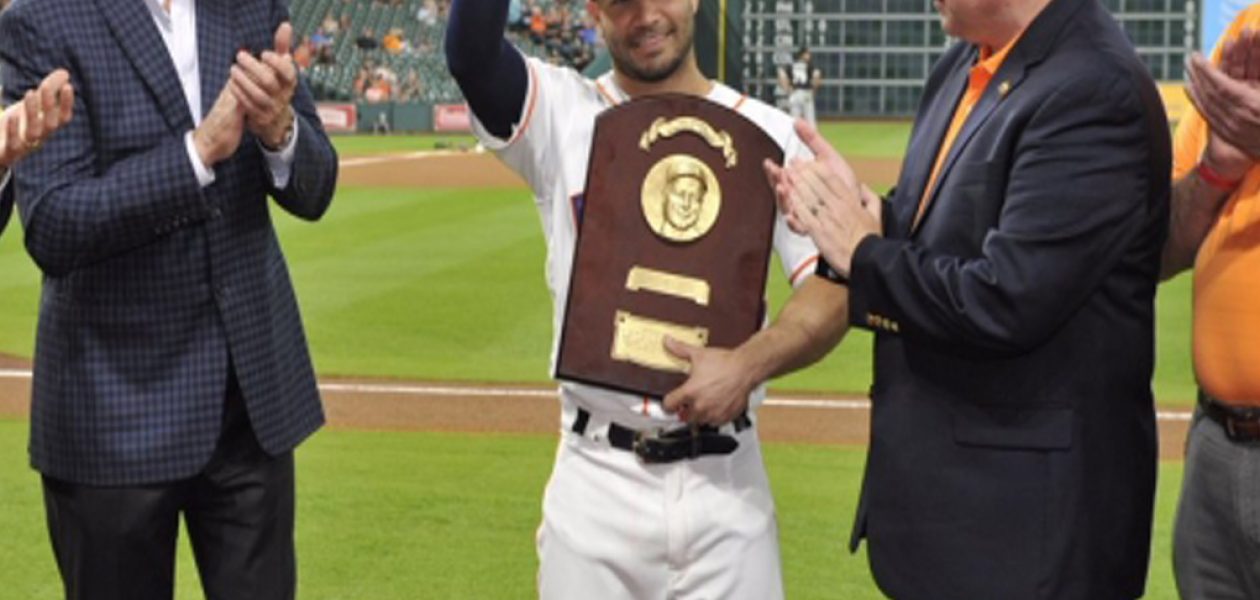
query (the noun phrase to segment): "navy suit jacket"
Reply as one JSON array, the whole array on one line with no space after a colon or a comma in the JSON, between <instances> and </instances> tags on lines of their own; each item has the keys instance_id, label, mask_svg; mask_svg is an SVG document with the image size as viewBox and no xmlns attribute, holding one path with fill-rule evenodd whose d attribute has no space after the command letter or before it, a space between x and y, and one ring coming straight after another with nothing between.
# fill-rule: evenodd
<instances>
[{"instance_id":1,"label":"navy suit jacket","mask_svg":"<svg viewBox=\"0 0 1260 600\"><path fill-rule=\"evenodd\" d=\"M1168 212L1171 141L1157 89L1122 31L1097 0L1053 0L1024 33L977 104L949 153L925 216L916 230L913 220L945 131L977 57L977 48L963 43L948 50L929 77L900 179L885 212L885 237L864 239L856 251L851 273L851 321L876 331L872 438L853 543L866 536L873 575L885 593L898 599L1064 599L1135 598L1142 594L1147 569L1156 466L1155 424L1150 381L1153 369L1153 303Z\"/></svg>"},{"instance_id":2,"label":"navy suit jacket","mask_svg":"<svg viewBox=\"0 0 1260 600\"><path fill-rule=\"evenodd\" d=\"M15 98L57 67L68 67L77 93L74 120L15 169L16 196L26 232L25 245L44 275L35 357L30 450L33 465L45 475L81 484L126 485L176 480L194 475L208 462L219 434L230 366L235 369L251 422L263 450L274 455L292 449L323 423L323 413L292 285L270 218L268 195L288 214L317 221L330 205L338 162L304 86L293 99L299 130L292 176L285 189L276 189L258 142L247 134L235 156L215 167L216 182L203 190L198 184L183 139L194 125L173 64L147 6L140 0L17 0L0 18L0 54L5 92ZM237 50L244 47L258 51L272 47L275 28L289 16L281 0L198 0L196 7L203 114L207 114L225 84Z\"/></svg>"}]
</instances>

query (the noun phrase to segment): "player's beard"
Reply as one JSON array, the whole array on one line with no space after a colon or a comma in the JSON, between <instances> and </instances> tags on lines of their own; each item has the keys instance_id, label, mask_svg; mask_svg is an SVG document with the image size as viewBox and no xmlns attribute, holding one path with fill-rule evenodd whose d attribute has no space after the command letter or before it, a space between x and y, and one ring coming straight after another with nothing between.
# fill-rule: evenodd
<instances>
[{"instance_id":1,"label":"player's beard","mask_svg":"<svg viewBox=\"0 0 1260 600\"><path fill-rule=\"evenodd\" d=\"M634 80L646 83L658 83L671 77L679 70L692 52L694 43L694 27L686 28L682 26L669 29L666 33L683 39L676 54L657 66L637 64L632 57L633 46L637 44L635 38L645 36L649 31L638 32L629 38L614 40L608 44L610 55L618 72Z\"/></svg>"}]
</instances>

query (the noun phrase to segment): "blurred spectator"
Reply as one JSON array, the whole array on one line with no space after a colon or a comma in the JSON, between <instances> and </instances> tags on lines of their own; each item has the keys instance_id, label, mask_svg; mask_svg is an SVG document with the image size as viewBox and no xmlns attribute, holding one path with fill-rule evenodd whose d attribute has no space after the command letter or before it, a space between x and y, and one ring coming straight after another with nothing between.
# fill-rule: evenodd
<instances>
[{"instance_id":1,"label":"blurred spectator","mask_svg":"<svg viewBox=\"0 0 1260 600\"><path fill-rule=\"evenodd\" d=\"M293 60L301 70L305 70L309 68L313 61L314 47L310 37L304 36L293 51Z\"/></svg>"},{"instance_id":2,"label":"blurred spectator","mask_svg":"<svg viewBox=\"0 0 1260 600\"><path fill-rule=\"evenodd\" d=\"M508 15L508 27L512 30L519 29L522 24L522 18L523 10L521 0L510 0Z\"/></svg>"},{"instance_id":3,"label":"blurred spectator","mask_svg":"<svg viewBox=\"0 0 1260 600\"><path fill-rule=\"evenodd\" d=\"M584 16L582 25L580 26L579 35L581 39L587 46L596 47L600 45L601 41L597 30L593 21L588 14Z\"/></svg>"},{"instance_id":4,"label":"blurred spectator","mask_svg":"<svg viewBox=\"0 0 1260 600\"><path fill-rule=\"evenodd\" d=\"M429 26L436 26L439 16L439 9L435 0L424 0L421 5L417 13L417 19L422 23Z\"/></svg>"},{"instance_id":5,"label":"blurred spectator","mask_svg":"<svg viewBox=\"0 0 1260 600\"><path fill-rule=\"evenodd\" d=\"M408 72L407 76L399 88L397 97L400 102L412 102L421 100L423 98L424 88L423 84L416 69L411 67Z\"/></svg>"},{"instance_id":6,"label":"blurred spectator","mask_svg":"<svg viewBox=\"0 0 1260 600\"><path fill-rule=\"evenodd\" d=\"M322 22L320 28L324 32L330 36L335 36L340 30L340 24L337 19L333 16L332 12L328 12Z\"/></svg>"},{"instance_id":7,"label":"blurred spectator","mask_svg":"<svg viewBox=\"0 0 1260 600\"><path fill-rule=\"evenodd\" d=\"M385 51L392 55L396 56L403 53L407 45L402 36L402 30L399 28L394 28L387 33L382 40L382 46Z\"/></svg>"},{"instance_id":8,"label":"blurred spectator","mask_svg":"<svg viewBox=\"0 0 1260 600\"><path fill-rule=\"evenodd\" d=\"M530 16L530 24L529 28L533 43L541 45L546 41L548 30L546 16L542 10L535 6Z\"/></svg>"},{"instance_id":9,"label":"blurred spectator","mask_svg":"<svg viewBox=\"0 0 1260 600\"><path fill-rule=\"evenodd\" d=\"M362 31L361 35L355 41L357 47L361 50L366 51L370 51L378 49L380 45L379 41L375 37L373 30L366 26Z\"/></svg>"},{"instance_id":10,"label":"blurred spectator","mask_svg":"<svg viewBox=\"0 0 1260 600\"><path fill-rule=\"evenodd\" d=\"M317 50L325 46L331 46L334 42L333 34L330 33L322 27L314 32L310 37L313 47Z\"/></svg>"},{"instance_id":11,"label":"blurred spectator","mask_svg":"<svg viewBox=\"0 0 1260 600\"><path fill-rule=\"evenodd\" d=\"M364 93L364 99L370 103L381 103L390 101L392 93L392 85L385 77L374 77L371 83Z\"/></svg>"},{"instance_id":12,"label":"blurred spectator","mask_svg":"<svg viewBox=\"0 0 1260 600\"><path fill-rule=\"evenodd\" d=\"M336 59L335 54L331 45L319 46L316 55L316 63L322 65L336 65Z\"/></svg>"}]
</instances>

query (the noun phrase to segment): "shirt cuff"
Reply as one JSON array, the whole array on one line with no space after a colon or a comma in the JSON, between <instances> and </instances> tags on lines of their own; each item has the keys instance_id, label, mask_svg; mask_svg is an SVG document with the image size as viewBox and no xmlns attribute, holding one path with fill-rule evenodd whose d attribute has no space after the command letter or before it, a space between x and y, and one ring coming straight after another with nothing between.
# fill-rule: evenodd
<instances>
[{"instance_id":1,"label":"shirt cuff","mask_svg":"<svg viewBox=\"0 0 1260 600\"><path fill-rule=\"evenodd\" d=\"M270 170L275 188L281 190L286 188L290 180L296 149L297 141L299 134L300 120L295 116L293 122L293 131L287 144L278 151L274 152L259 143Z\"/></svg>"},{"instance_id":2,"label":"shirt cuff","mask_svg":"<svg viewBox=\"0 0 1260 600\"><path fill-rule=\"evenodd\" d=\"M193 137L193 132L189 131L185 137L185 146L197 180L200 187L205 188L211 185L215 182L216 176L213 170L206 166L202 161L197 151Z\"/></svg>"}]
</instances>

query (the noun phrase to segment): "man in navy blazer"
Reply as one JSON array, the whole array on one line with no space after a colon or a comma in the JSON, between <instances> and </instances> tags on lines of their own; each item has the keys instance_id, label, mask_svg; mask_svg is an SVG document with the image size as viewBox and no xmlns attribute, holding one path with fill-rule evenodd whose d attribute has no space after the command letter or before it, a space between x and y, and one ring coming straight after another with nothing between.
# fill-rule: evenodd
<instances>
[{"instance_id":1,"label":"man in navy blazer","mask_svg":"<svg viewBox=\"0 0 1260 600\"><path fill-rule=\"evenodd\" d=\"M73 101L73 87L70 83L69 74L62 68L46 76L37 89L28 91L22 100L0 113L0 234L5 229L12 210L13 196L9 180L9 170L21 158L38 149L45 139L66 123L72 117Z\"/></svg>"},{"instance_id":2,"label":"man in navy blazer","mask_svg":"<svg viewBox=\"0 0 1260 600\"><path fill-rule=\"evenodd\" d=\"M292 449L321 425L324 417L290 277L271 221L269 195L282 210L304 220L318 220L330 205L338 162L289 54L292 34L283 0L17 0L0 18L0 56L5 93L23 93L57 65L69 65L77 95L74 120L13 172L27 249L44 274L34 370L30 449L32 465L41 472L54 552L69 598L170 598L178 520L183 514L208 598L292 599L296 580L293 540L294 475Z\"/></svg>"},{"instance_id":3,"label":"man in navy blazer","mask_svg":"<svg viewBox=\"0 0 1260 600\"><path fill-rule=\"evenodd\" d=\"M881 590L897 599L1071 599L1141 597L1147 570L1156 468L1155 420L1150 385L1154 354L1153 301L1168 218L1170 143L1165 112L1150 76L1122 31L1097 0L937 0L946 32L962 40L939 59L927 82L899 181L886 206L862 191L855 174L813 129L801 127L818 159L783 170L767 167L794 228L810 234L825 255L819 273L848 288L848 306L790 303L775 325L732 353L698 352L691 378L674 401L695 404L722 401L719 388L695 382L766 378L818 353L822 332L843 323L876 331L871 443L852 545L867 538L870 566Z\"/></svg>"}]
</instances>

